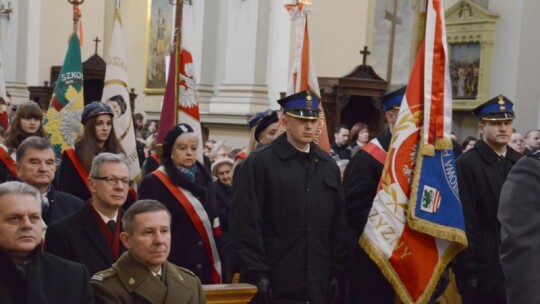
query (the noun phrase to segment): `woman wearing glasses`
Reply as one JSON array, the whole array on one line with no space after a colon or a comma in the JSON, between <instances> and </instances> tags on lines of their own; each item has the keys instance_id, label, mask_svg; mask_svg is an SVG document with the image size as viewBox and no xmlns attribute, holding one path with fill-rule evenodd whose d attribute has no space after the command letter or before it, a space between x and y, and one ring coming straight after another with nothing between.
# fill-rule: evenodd
<instances>
[{"instance_id":1,"label":"woman wearing glasses","mask_svg":"<svg viewBox=\"0 0 540 304\"><path fill-rule=\"evenodd\" d=\"M13 180L18 180L15 168L16 157L15 156L17 148L23 140L31 136L39 136L37 137L47 138L42 123L43 114L38 104L33 101L28 101L20 104L14 118L13 119L5 134L5 139L2 145L0 145L0 183Z\"/></svg>"},{"instance_id":2,"label":"woman wearing glasses","mask_svg":"<svg viewBox=\"0 0 540 304\"><path fill-rule=\"evenodd\" d=\"M197 274L203 284L216 284L221 282L222 267L221 262L221 233L216 203L210 174L201 163L197 161L198 138L189 125L180 123L166 134L163 144L163 152L161 158L161 166L143 179L138 189L138 199L155 199L165 205L172 215L171 233L172 237L170 254L168 260L172 263L186 268Z\"/></svg>"},{"instance_id":3,"label":"woman wearing glasses","mask_svg":"<svg viewBox=\"0 0 540 304\"><path fill-rule=\"evenodd\" d=\"M73 148L66 149L63 154L60 166L59 184L60 190L74 195L86 201L91 197L87 180L92 161L96 155L103 152L107 152L126 155L115 134L112 121L114 114L111 108L107 104L97 101L95 101L85 106L81 119L84 126L84 133L78 137Z\"/></svg>"}]
</instances>

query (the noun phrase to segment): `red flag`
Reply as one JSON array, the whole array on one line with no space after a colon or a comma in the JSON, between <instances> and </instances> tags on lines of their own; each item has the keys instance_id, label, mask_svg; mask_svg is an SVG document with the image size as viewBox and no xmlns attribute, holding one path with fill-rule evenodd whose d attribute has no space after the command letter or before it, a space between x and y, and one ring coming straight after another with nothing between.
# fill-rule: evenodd
<instances>
[{"instance_id":1,"label":"red flag","mask_svg":"<svg viewBox=\"0 0 540 304\"><path fill-rule=\"evenodd\" d=\"M460 204L455 173L455 165L450 138L451 112L452 101L444 24L444 12L442 0L430 0L427 8L426 38L420 49L410 76L406 93L400 108L382 175L369 217L359 242L364 249L375 262L392 285L400 299L405 303L428 303L442 272L455 255L467 246L462 212Z\"/></svg>"},{"instance_id":2,"label":"red flag","mask_svg":"<svg viewBox=\"0 0 540 304\"><path fill-rule=\"evenodd\" d=\"M295 4L284 5L291 16L292 20L296 22L296 57L291 74L287 91L287 95L291 95L309 89L320 97L320 91L318 81L310 54L309 34L308 29L307 15L311 10L301 3ZM317 128L317 134L314 141L320 148L329 153L330 153L330 146L322 99L319 105L320 113Z\"/></svg>"}]
</instances>

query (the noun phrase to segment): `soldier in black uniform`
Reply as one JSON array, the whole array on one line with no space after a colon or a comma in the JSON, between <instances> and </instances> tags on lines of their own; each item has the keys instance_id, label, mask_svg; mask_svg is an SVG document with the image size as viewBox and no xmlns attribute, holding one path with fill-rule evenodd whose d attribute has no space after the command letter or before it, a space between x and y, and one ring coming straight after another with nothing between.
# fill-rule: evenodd
<instances>
[{"instance_id":1,"label":"soldier in black uniform","mask_svg":"<svg viewBox=\"0 0 540 304\"><path fill-rule=\"evenodd\" d=\"M540 295L534 283L540 281L540 243L538 231L540 231L540 210L539 206L540 188L540 149L536 149L521 159L511 170L501 191L500 203L498 218L501 223L501 246L500 251L502 268L505 276L506 296L508 303L540 303Z\"/></svg>"},{"instance_id":2,"label":"soldier in black uniform","mask_svg":"<svg viewBox=\"0 0 540 304\"><path fill-rule=\"evenodd\" d=\"M486 102L472 111L479 117L479 128L483 138L478 140L473 148L469 150L456 160L460 197L463 208L467 236L469 247L457 256L453 266L458 286L464 304L473 303L506 303L505 296L504 279L499 258L500 236L501 226L497 218L500 192L510 170L519 159L522 156L507 145L511 135L514 116L513 103L507 98L501 95Z\"/></svg>"},{"instance_id":3,"label":"soldier in black uniform","mask_svg":"<svg viewBox=\"0 0 540 304\"><path fill-rule=\"evenodd\" d=\"M349 286L349 304L363 303L394 304L394 292L390 284L382 274L377 265L373 262L359 245L358 240L363 231L377 191L377 187L381 177L396 120L406 87L404 87L384 96L382 101L383 105L382 109L388 122L388 127L368 143L352 157L344 173L344 186L346 205L347 220L349 227L349 240L351 245L348 270Z\"/></svg>"},{"instance_id":4,"label":"soldier in black uniform","mask_svg":"<svg viewBox=\"0 0 540 304\"><path fill-rule=\"evenodd\" d=\"M315 304L342 303L339 290L343 276L346 253L344 240L346 229L344 202L339 168L329 155L313 143L319 114L319 97L309 91L304 91L278 100L284 111L283 125L286 131L269 144L251 152L240 168L234 182L231 203L230 228L232 240L239 264L241 281L256 284L259 289L255 303L289 304L310 303Z\"/></svg>"}]
</instances>

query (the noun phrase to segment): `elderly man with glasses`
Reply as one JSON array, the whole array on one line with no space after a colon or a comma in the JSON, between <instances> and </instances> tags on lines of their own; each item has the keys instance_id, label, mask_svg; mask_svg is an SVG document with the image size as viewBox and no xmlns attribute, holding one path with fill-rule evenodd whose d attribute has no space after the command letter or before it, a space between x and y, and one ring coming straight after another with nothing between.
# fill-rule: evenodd
<instances>
[{"instance_id":1,"label":"elderly man with glasses","mask_svg":"<svg viewBox=\"0 0 540 304\"><path fill-rule=\"evenodd\" d=\"M91 274L109 268L125 250L120 241L122 210L121 210L133 181L129 179L129 170L126 158L123 154L101 153L93 160L88 180L89 188L92 196L86 205L76 212L50 225L46 235L45 250L58 256L86 265Z\"/></svg>"}]
</instances>

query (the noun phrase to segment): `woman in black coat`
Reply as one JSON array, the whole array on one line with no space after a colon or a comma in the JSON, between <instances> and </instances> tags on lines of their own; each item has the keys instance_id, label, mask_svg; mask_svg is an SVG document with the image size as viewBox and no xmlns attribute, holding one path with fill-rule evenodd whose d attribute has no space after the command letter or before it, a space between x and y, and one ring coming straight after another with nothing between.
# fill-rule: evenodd
<instances>
[{"instance_id":1,"label":"woman in black coat","mask_svg":"<svg viewBox=\"0 0 540 304\"><path fill-rule=\"evenodd\" d=\"M200 279L203 284L216 284L221 282L222 275L221 254L221 231L212 183L212 176L197 159L198 138L189 125L185 124L180 124L168 132L163 143L163 152L161 158L161 166L142 180L138 190L138 199L155 199L164 204L170 212L172 217L171 230L171 250L168 260L174 264L187 268L195 273Z\"/></svg>"}]
</instances>

